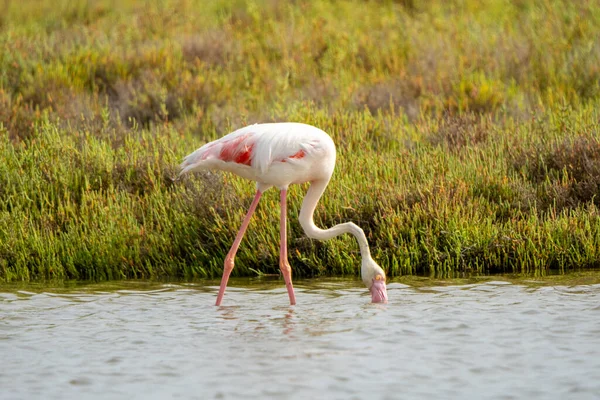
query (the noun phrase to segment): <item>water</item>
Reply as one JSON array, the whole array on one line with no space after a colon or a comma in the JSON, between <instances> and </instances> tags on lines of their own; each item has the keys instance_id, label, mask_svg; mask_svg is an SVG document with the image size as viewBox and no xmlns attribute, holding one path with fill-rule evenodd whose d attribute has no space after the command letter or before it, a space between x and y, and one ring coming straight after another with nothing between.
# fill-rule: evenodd
<instances>
[{"instance_id":1,"label":"water","mask_svg":"<svg viewBox=\"0 0 600 400\"><path fill-rule=\"evenodd\" d=\"M346 280L298 281L296 291L299 305L287 306L287 294L280 281L261 281L251 284L233 281L220 308L213 306L217 287L195 284L122 283L65 288L0 286L0 399L266 399L401 399L600 399L600 284L542 285L530 282L489 281L462 285L425 280L388 284L389 305L369 305L370 297L357 281Z\"/></svg>"}]
</instances>

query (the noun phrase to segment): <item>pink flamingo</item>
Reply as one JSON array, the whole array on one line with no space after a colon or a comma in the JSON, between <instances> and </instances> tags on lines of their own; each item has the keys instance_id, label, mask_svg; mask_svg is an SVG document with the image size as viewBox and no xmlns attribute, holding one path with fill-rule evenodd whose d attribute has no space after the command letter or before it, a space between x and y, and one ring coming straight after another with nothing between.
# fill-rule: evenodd
<instances>
[{"instance_id":1,"label":"pink flamingo","mask_svg":"<svg viewBox=\"0 0 600 400\"><path fill-rule=\"evenodd\" d=\"M299 221L308 237L324 241L344 233L352 233L358 241L362 258L361 275L363 281L371 293L372 302L387 302L386 276L383 270L371 257L367 240L363 230L352 222L343 223L324 230L314 225L313 216L317 204L330 180L335 166L336 152L334 142L324 131L309 125L298 123L270 123L251 125L237 130L217 140L206 144L187 156L181 165L181 174L207 169L216 169L231 172L240 176L257 182L256 194L232 246L225 259L224 270L216 302L218 307L221 303L230 274L233 269L235 256L242 239L263 192L274 186L280 190L281 213L280 218L280 267L287 289L291 306L296 303L291 276L291 268L287 259L286 204L287 189L290 184L307 182L311 183L302 204Z\"/></svg>"}]
</instances>

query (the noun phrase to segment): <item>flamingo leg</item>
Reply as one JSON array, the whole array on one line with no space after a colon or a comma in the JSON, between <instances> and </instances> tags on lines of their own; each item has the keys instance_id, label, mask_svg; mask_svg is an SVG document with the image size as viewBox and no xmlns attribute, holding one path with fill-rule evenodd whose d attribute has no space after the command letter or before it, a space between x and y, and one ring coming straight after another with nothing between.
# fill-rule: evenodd
<instances>
[{"instance_id":1,"label":"flamingo leg","mask_svg":"<svg viewBox=\"0 0 600 400\"><path fill-rule=\"evenodd\" d=\"M287 255L287 203L286 199L287 195L287 189L282 189L280 193L281 210L280 221L280 267L287 289L291 305L295 305L296 303L294 291L291 276L291 269Z\"/></svg>"},{"instance_id":2,"label":"flamingo leg","mask_svg":"<svg viewBox=\"0 0 600 400\"><path fill-rule=\"evenodd\" d=\"M234 266L234 259L242 239L249 224L251 217L255 211L262 194L261 190L257 190L255 197L245 217L234 241L224 261L224 270L216 302L216 306L220 305L226 289L229 277Z\"/></svg>"}]
</instances>

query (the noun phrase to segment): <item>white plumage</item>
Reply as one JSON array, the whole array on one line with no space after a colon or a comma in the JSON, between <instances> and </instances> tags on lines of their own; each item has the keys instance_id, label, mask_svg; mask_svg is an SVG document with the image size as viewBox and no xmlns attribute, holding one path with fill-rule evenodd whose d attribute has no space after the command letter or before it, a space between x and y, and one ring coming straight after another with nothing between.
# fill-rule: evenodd
<instances>
[{"instance_id":1,"label":"white plumage","mask_svg":"<svg viewBox=\"0 0 600 400\"><path fill-rule=\"evenodd\" d=\"M335 166L336 156L335 146L330 136L316 127L299 123L271 123L251 125L237 130L219 139L204 145L186 157L181 165L181 174L208 169L217 169L234 173L240 176L257 182L257 193L232 246L226 258L223 276L216 304L220 305L234 262L235 255L254 211L263 192L273 186L281 190L281 218L280 267L286 284L291 305L295 304L295 297L291 280L291 269L287 260L286 217L286 199L288 185L296 183L311 182L300 211L299 220L308 237L325 240L344 233L352 233L358 241L362 257L361 276L366 285L370 289L373 302L387 302L387 295L384 272L371 257L367 241L362 229L352 223L344 223L325 230L315 227L313 220L314 210L332 175Z\"/></svg>"},{"instance_id":2,"label":"white plumage","mask_svg":"<svg viewBox=\"0 0 600 400\"><path fill-rule=\"evenodd\" d=\"M330 178L334 170L336 153L333 141L326 133L316 127L299 123L270 123L251 125L237 130L219 139L204 145L186 157L181 165L181 174L206 169L218 169L231 172L261 184L263 191L272 186L282 189L290 184Z\"/></svg>"}]
</instances>

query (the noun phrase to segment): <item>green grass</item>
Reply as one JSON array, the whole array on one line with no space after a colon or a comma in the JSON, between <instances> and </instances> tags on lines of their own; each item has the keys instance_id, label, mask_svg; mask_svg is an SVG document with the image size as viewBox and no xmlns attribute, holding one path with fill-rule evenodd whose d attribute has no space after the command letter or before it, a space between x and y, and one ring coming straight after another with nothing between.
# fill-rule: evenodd
<instances>
[{"instance_id":1,"label":"green grass","mask_svg":"<svg viewBox=\"0 0 600 400\"><path fill-rule=\"evenodd\" d=\"M315 216L318 225L325 227L352 219L365 230L375 256L390 276L471 272L543 273L600 267L600 9L593 2L474 0L428 2L398 1L240 1L158 0L145 2L0 0L0 280L68 279L175 278L215 277L221 274L223 260L252 198L255 185L228 174L206 173L174 181L181 158L204 143L251 122L298 121L315 125L330 133L338 145L338 165ZM307 240L296 219L306 185L290 189L289 257L296 276L357 275L360 255L354 239L348 235L326 242ZM278 272L278 195L267 191L238 254L234 276Z\"/></svg>"}]
</instances>

